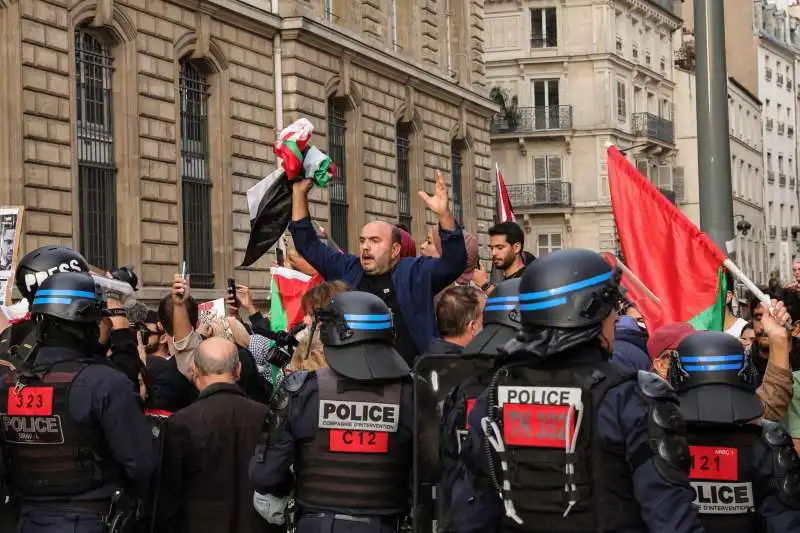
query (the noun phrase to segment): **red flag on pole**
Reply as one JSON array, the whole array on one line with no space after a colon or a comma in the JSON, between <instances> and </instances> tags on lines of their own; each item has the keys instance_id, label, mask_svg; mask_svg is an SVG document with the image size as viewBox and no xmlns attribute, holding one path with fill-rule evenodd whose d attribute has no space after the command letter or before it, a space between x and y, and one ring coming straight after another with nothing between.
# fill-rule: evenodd
<instances>
[{"instance_id":1,"label":"red flag on pole","mask_svg":"<svg viewBox=\"0 0 800 533\"><path fill-rule=\"evenodd\" d=\"M725 256L713 242L630 163L614 146L608 148L609 183L614 217L625 263L641 282L658 296L661 302L661 316L647 316L648 308L640 308L651 332L663 324L678 322L690 322L699 330L723 330L726 288L722 267Z\"/></svg>"},{"instance_id":2,"label":"red flag on pole","mask_svg":"<svg viewBox=\"0 0 800 533\"><path fill-rule=\"evenodd\" d=\"M504 222L508 221L515 222L513 211L507 190L504 181L503 174L498 165L496 165L496 188L497 214L498 222Z\"/></svg>"}]
</instances>

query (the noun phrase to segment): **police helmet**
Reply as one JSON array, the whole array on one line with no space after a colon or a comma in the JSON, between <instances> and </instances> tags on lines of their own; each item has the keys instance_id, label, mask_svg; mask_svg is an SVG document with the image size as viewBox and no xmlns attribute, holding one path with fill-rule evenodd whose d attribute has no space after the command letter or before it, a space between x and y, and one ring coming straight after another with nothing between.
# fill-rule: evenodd
<instances>
[{"instance_id":1,"label":"police helmet","mask_svg":"<svg viewBox=\"0 0 800 533\"><path fill-rule=\"evenodd\" d=\"M317 311L316 316L320 329L320 339L324 347L324 352L330 367L339 374L352 379L367 381L377 379L395 379L409 375L410 370L408 365L393 347L395 337L391 310L380 298L370 293L355 291L348 291L335 296L326 309Z\"/></svg>"},{"instance_id":2,"label":"police helmet","mask_svg":"<svg viewBox=\"0 0 800 533\"><path fill-rule=\"evenodd\" d=\"M517 278L500 282L486 301L483 313L483 328L478 334L464 349L463 354L467 355L474 354L490 355L494 356L498 354L497 350L516 336L520 327L519 290L521 279Z\"/></svg>"},{"instance_id":3,"label":"police helmet","mask_svg":"<svg viewBox=\"0 0 800 533\"><path fill-rule=\"evenodd\" d=\"M89 272L89 265L82 255L71 248L55 245L46 245L26 254L20 261L15 274L15 284L22 296L31 302L37 290L47 277L58 272Z\"/></svg>"},{"instance_id":4,"label":"police helmet","mask_svg":"<svg viewBox=\"0 0 800 533\"><path fill-rule=\"evenodd\" d=\"M527 267L520 283L519 296L522 325L558 328L585 328L599 324L613 311L620 296L619 287L621 272L613 267L597 253L583 249L565 249L538 259Z\"/></svg>"},{"instance_id":5,"label":"police helmet","mask_svg":"<svg viewBox=\"0 0 800 533\"><path fill-rule=\"evenodd\" d=\"M42 282L37 291L31 306L31 312L34 319L49 317L72 323L89 324L97 323L103 316L106 307L91 275L85 272L64 272L49 276Z\"/></svg>"},{"instance_id":6,"label":"police helmet","mask_svg":"<svg viewBox=\"0 0 800 533\"><path fill-rule=\"evenodd\" d=\"M738 339L726 333L714 331L701 331L689 335L680 344L670 363L668 380L680 396L681 411L687 421L714 423L740 423L762 417L764 408L756 393L757 373Z\"/></svg>"}]
</instances>

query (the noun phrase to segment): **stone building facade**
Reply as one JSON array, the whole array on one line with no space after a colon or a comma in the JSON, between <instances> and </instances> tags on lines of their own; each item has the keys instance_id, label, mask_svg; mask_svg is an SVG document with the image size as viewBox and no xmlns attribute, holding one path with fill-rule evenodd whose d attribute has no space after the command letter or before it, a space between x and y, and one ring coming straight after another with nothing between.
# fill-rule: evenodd
<instances>
[{"instance_id":1,"label":"stone building facade","mask_svg":"<svg viewBox=\"0 0 800 533\"><path fill-rule=\"evenodd\" d=\"M489 123L496 107L487 100L484 80L482 0L418 0L383 2L368 0L255 1L205 0L190 4L156 0L0 0L0 117L0 204L25 206L23 252L47 243L62 243L79 249L99 268L132 263L139 273L145 300L160 296L185 258L199 298L218 296L230 276L261 290L267 287L268 256L249 268L240 268L250 229L245 191L276 167L272 147L278 130L300 117L308 117L315 126L315 144L329 151L342 170L331 188L313 192L312 214L343 248L356 248L358 228L369 219L402 220L419 239L433 220L415 191L432 188L435 169L454 187L453 200L466 230L485 234L494 214L490 172Z\"/></svg>"}]
</instances>

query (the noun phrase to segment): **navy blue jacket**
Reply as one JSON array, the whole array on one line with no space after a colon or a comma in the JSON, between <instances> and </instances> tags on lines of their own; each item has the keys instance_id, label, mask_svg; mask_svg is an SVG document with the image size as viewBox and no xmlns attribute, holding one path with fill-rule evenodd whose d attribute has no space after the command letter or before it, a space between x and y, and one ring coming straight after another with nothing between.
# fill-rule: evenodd
<instances>
[{"instance_id":1,"label":"navy blue jacket","mask_svg":"<svg viewBox=\"0 0 800 533\"><path fill-rule=\"evenodd\" d=\"M433 297L457 279L466 269L467 255L461 228L457 226L454 231L439 230L442 243L442 254L440 259L424 257L402 258L392 272L391 278L394 285L397 300L410 334L419 354L425 352L436 332ZM326 280L342 279L356 288L365 274L358 257L338 252L322 243L309 217L290 223L289 228L297 250Z\"/></svg>"},{"instance_id":2,"label":"navy blue jacket","mask_svg":"<svg viewBox=\"0 0 800 533\"><path fill-rule=\"evenodd\" d=\"M120 371L107 364L92 364L85 368L75 379L70 389L68 400L69 415L76 424L101 427L109 449L117 463L121 466L142 497L146 496L155 465L151 429L141 409L138 396L132 389L130 380ZM36 355L36 365L47 365L62 361L76 360L83 357L79 351L65 348L42 347ZM92 492L72 498L78 500L103 499L111 495L111 490L119 487L102 487Z\"/></svg>"},{"instance_id":3,"label":"navy blue jacket","mask_svg":"<svg viewBox=\"0 0 800 533\"><path fill-rule=\"evenodd\" d=\"M448 533L489 532L499 531L504 512L501 500L488 479L488 466L483 445L484 434L481 428L481 419L487 415L487 392L479 397L469 417L470 428L461 456L469 456L469 462L477 467L477 471L470 471L462 463L452 489L451 509ZM689 485L679 486L669 482L657 473L652 456L632 473L634 497L640 506L642 519L650 532L691 533L702 533L703 530L692 502L693 492ZM630 463L634 451L647 441L649 406L636 390L637 382L631 379L608 391L596 414L593 438L601 438L607 447L622 451ZM614 533L645 533L634 530Z\"/></svg>"},{"instance_id":4,"label":"navy blue jacket","mask_svg":"<svg viewBox=\"0 0 800 533\"><path fill-rule=\"evenodd\" d=\"M651 368L651 361L648 354L646 345L648 338L647 332L640 327L633 318L628 316L620 318L616 325L614 348L612 357L610 361L623 369L635 372L639 370L649 371Z\"/></svg>"}]
</instances>

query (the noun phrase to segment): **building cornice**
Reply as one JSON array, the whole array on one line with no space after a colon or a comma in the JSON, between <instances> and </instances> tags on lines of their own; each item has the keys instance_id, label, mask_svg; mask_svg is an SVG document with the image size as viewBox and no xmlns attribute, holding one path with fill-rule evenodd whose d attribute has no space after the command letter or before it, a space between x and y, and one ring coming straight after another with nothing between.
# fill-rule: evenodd
<instances>
[{"instance_id":1,"label":"building cornice","mask_svg":"<svg viewBox=\"0 0 800 533\"><path fill-rule=\"evenodd\" d=\"M414 86L416 90L421 91L458 106L465 104L470 111L488 117L500 111L500 107L487 98L474 91L435 74L416 64L369 45L358 37L350 33L305 17L293 17L282 19L282 38L289 40L299 40L302 36L302 42L332 54L348 57L352 63L405 84Z\"/></svg>"},{"instance_id":2,"label":"building cornice","mask_svg":"<svg viewBox=\"0 0 800 533\"><path fill-rule=\"evenodd\" d=\"M758 35L763 43L769 45L778 53L785 54L783 59L794 60L795 50L787 43L780 41L773 36L763 31L759 31Z\"/></svg>"},{"instance_id":3,"label":"building cornice","mask_svg":"<svg viewBox=\"0 0 800 533\"><path fill-rule=\"evenodd\" d=\"M237 27L267 38L271 38L280 30L281 24L280 17L245 1L235 0L199 0L191 3L187 7L195 7L198 12L206 13L219 20L225 20Z\"/></svg>"},{"instance_id":4,"label":"building cornice","mask_svg":"<svg viewBox=\"0 0 800 533\"><path fill-rule=\"evenodd\" d=\"M628 8L629 10L644 13L647 18L654 20L659 24L667 26L674 31L681 27L683 22L681 18L654 2L649 0L616 0L616 3Z\"/></svg>"}]
</instances>

